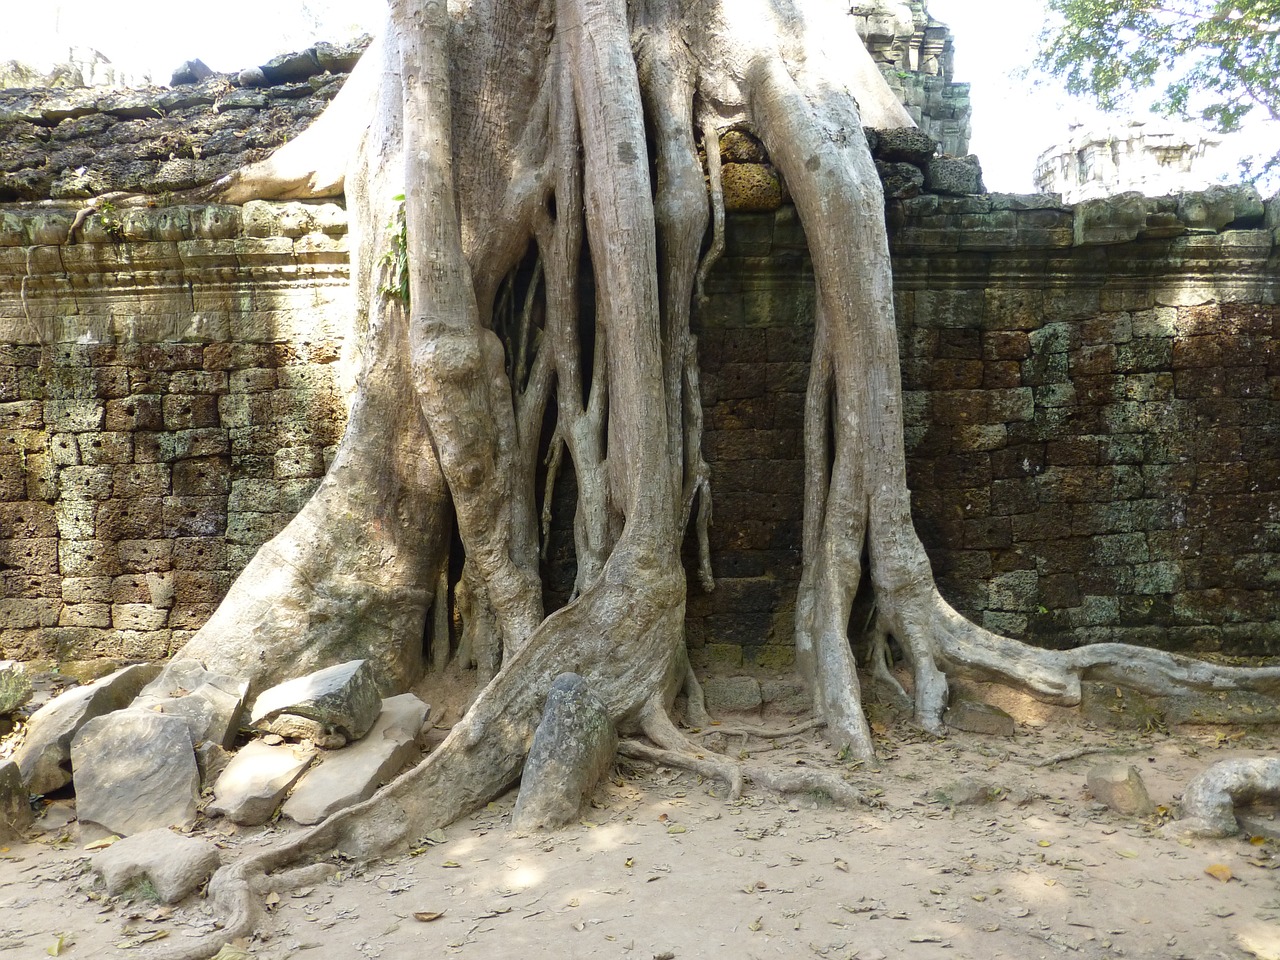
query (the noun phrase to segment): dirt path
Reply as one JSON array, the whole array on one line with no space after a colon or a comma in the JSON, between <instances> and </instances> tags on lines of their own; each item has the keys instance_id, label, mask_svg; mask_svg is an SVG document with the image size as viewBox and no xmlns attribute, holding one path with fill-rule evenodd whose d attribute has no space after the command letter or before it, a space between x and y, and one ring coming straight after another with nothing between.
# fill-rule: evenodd
<instances>
[{"instance_id":1,"label":"dirt path","mask_svg":"<svg viewBox=\"0 0 1280 960\"><path fill-rule=\"evenodd\" d=\"M854 779L883 789L882 808L841 810L814 796L790 801L752 795L731 804L714 794L722 789L668 769L620 764L583 824L555 835L521 838L506 831L512 796L424 842L414 855L355 869L314 888L278 892L271 920L245 948L257 960L351 960L406 957L553 958L903 958L990 960L1048 957L1213 958L1280 957L1280 848L1271 839L1180 842L1163 834L1160 815L1145 822L1115 816L1085 795L1085 775L1092 764L1120 760L1137 765L1155 802L1170 808L1189 778L1217 759L1275 753L1277 737L1219 730L1161 734L1103 734L1060 719L1042 731L1023 727L1012 741L960 734L939 742L900 736L882 741L879 771L855 770ZM137 957L156 936L180 938L206 931L214 921L199 898L169 909L147 902L105 898L94 890L74 823L59 827L67 805L50 808L41 842L11 847L0 861L0 956L43 957L59 942L65 957ZM757 741L746 747L777 762L839 766L811 733L771 749ZM279 837L278 828L237 831L215 820L199 828L233 857ZM998 800L951 806L932 791L958 798L965 776L999 791ZM1085 747L1110 751L1039 768L1036 760ZM1231 870L1226 882L1204 872L1216 864ZM442 913L427 923L413 915Z\"/></svg>"}]
</instances>

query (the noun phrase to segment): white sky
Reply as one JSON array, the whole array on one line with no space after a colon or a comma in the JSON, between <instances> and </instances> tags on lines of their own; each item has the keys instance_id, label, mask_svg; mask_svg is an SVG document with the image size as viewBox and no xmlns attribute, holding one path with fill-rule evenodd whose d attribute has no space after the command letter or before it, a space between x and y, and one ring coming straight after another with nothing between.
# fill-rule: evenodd
<instances>
[{"instance_id":1,"label":"white sky","mask_svg":"<svg viewBox=\"0 0 1280 960\"><path fill-rule=\"evenodd\" d=\"M304 48L317 40L339 40L376 29L386 7L380 0L222 0L183 9L172 0L0 0L0 61L15 59L44 67L65 59L70 45L84 45L102 51L124 72L166 83L173 69L186 60L199 58L216 71L234 71L263 62L280 53ZM973 84L974 134L971 148L982 160L987 189L1010 192L1031 192L1035 158L1047 147L1065 137L1071 120L1092 113L1087 106L1048 89L1036 89L1017 73L1030 62L1045 14L1041 0L929 0L930 14L950 25L956 37L956 80Z\"/></svg>"}]
</instances>

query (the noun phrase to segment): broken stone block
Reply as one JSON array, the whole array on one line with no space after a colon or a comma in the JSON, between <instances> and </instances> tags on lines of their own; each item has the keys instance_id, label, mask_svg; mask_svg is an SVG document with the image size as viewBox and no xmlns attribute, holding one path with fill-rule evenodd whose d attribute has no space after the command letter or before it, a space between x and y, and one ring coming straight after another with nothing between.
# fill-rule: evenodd
<instances>
[{"instance_id":1,"label":"broken stone block","mask_svg":"<svg viewBox=\"0 0 1280 960\"><path fill-rule=\"evenodd\" d=\"M249 685L247 681L207 671L199 661L187 659L171 662L160 676L146 686L134 702L135 707L182 718L188 724L193 744L211 741L227 749L235 740L243 713Z\"/></svg>"},{"instance_id":2,"label":"broken stone block","mask_svg":"<svg viewBox=\"0 0 1280 960\"><path fill-rule=\"evenodd\" d=\"M1004 792L1001 788L972 778L962 778L931 791L926 798L929 802L937 803L950 809L968 805L981 805L998 800Z\"/></svg>"},{"instance_id":3,"label":"broken stone block","mask_svg":"<svg viewBox=\"0 0 1280 960\"><path fill-rule=\"evenodd\" d=\"M21 775L17 764L11 761L0 762L0 842L11 842L17 840L25 829L31 825L33 816L28 793L22 782Z\"/></svg>"},{"instance_id":4,"label":"broken stone block","mask_svg":"<svg viewBox=\"0 0 1280 960\"><path fill-rule=\"evenodd\" d=\"M431 708L411 693L383 700L382 711L374 726L365 737L346 748L323 754L319 763L311 767L300 780L282 809L283 814L301 824L318 823L336 811L360 802L373 795L377 788L391 779L418 753L416 741Z\"/></svg>"},{"instance_id":5,"label":"broken stone block","mask_svg":"<svg viewBox=\"0 0 1280 960\"><path fill-rule=\"evenodd\" d=\"M70 756L72 738L90 720L121 709L131 703L143 686L159 674L160 664L139 664L124 668L87 686L71 689L48 703L34 714L28 723L25 741L14 755L29 793L42 794L51 792L71 782Z\"/></svg>"},{"instance_id":6,"label":"broken stone block","mask_svg":"<svg viewBox=\"0 0 1280 960\"><path fill-rule=\"evenodd\" d=\"M1155 808L1149 796L1144 783L1136 767L1126 764L1107 764L1093 767L1087 777L1087 788L1094 798L1113 811L1122 815L1143 817L1152 814Z\"/></svg>"},{"instance_id":7,"label":"broken stone block","mask_svg":"<svg viewBox=\"0 0 1280 960\"><path fill-rule=\"evenodd\" d=\"M118 895L139 881L150 881L162 903L177 903L193 892L220 866L220 856L216 847L206 841L180 835L168 829L156 829L143 832L118 841L95 855L91 862L92 871L103 880L109 895Z\"/></svg>"},{"instance_id":8,"label":"broken stone block","mask_svg":"<svg viewBox=\"0 0 1280 960\"><path fill-rule=\"evenodd\" d=\"M747 676L729 677L716 677L712 676L703 681L703 689L706 705L713 713L718 710L741 712L758 710L763 702L760 684L754 677Z\"/></svg>"},{"instance_id":9,"label":"broken stone block","mask_svg":"<svg viewBox=\"0 0 1280 960\"><path fill-rule=\"evenodd\" d=\"M308 740L326 749L339 749L347 744L347 740L343 735L313 720L289 714L282 714L278 717L257 724L255 728L266 734L273 734L295 741Z\"/></svg>"},{"instance_id":10,"label":"broken stone block","mask_svg":"<svg viewBox=\"0 0 1280 960\"><path fill-rule=\"evenodd\" d=\"M0 663L0 716L11 713L27 703L33 695L33 689L29 677L17 663L9 662Z\"/></svg>"},{"instance_id":11,"label":"broken stone block","mask_svg":"<svg viewBox=\"0 0 1280 960\"><path fill-rule=\"evenodd\" d=\"M211 784L222 772L230 762L234 754L220 745L207 740L195 746L195 756L202 784Z\"/></svg>"},{"instance_id":12,"label":"broken stone block","mask_svg":"<svg viewBox=\"0 0 1280 960\"><path fill-rule=\"evenodd\" d=\"M512 830L523 831L558 828L576 819L583 803L610 767L617 748L617 734L603 705L580 675L567 673L559 675L553 683L523 771L520 788L512 818Z\"/></svg>"},{"instance_id":13,"label":"broken stone block","mask_svg":"<svg viewBox=\"0 0 1280 960\"><path fill-rule=\"evenodd\" d=\"M286 713L310 719L345 736L350 742L365 735L373 725L381 709L382 699L367 660L354 660L282 683L263 692L254 703L251 720L255 726Z\"/></svg>"},{"instance_id":14,"label":"broken stone block","mask_svg":"<svg viewBox=\"0 0 1280 960\"><path fill-rule=\"evenodd\" d=\"M976 156L971 155L963 157L935 157L930 159L925 167L924 182L926 190L931 193L958 196L981 194L985 192L980 164Z\"/></svg>"},{"instance_id":15,"label":"broken stone block","mask_svg":"<svg viewBox=\"0 0 1280 960\"><path fill-rule=\"evenodd\" d=\"M1110 197L1083 201L1075 206L1074 225L1074 243L1078 246L1084 245L1122 243L1132 241L1147 226L1147 201L1139 193L1129 192Z\"/></svg>"},{"instance_id":16,"label":"broken stone block","mask_svg":"<svg viewBox=\"0 0 1280 960\"><path fill-rule=\"evenodd\" d=\"M210 814L220 814L241 825L260 825L270 819L288 791L307 769L315 757L314 749L293 745L270 745L253 740L239 751L218 778L214 787L215 800L206 808Z\"/></svg>"},{"instance_id":17,"label":"broken stone block","mask_svg":"<svg viewBox=\"0 0 1280 960\"><path fill-rule=\"evenodd\" d=\"M962 698L956 698L945 711L943 719L946 726L952 729L992 736L1011 737L1015 734L1016 726L1014 719L1004 710L981 701Z\"/></svg>"},{"instance_id":18,"label":"broken stone block","mask_svg":"<svg viewBox=\"0 0 1280 960\"><path fill-rule=\"evenodd\" d=\"M170 826L188 826L195 821L200 785L199 776L187 724L183 719L131 708L99 717L84 725L72 741L71 754L79 820L92 822L122 836Z\"/></svg>"}]
</instances>

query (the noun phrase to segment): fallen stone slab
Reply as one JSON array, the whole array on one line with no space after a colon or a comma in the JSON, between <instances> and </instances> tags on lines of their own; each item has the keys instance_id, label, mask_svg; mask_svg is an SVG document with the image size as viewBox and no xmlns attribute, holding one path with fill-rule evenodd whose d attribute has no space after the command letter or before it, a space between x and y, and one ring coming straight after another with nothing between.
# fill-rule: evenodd
<instances>
[{"instance_id":1,"label":"fallen stone slab","mask_svg":"<svg viewBox=\"0 0 1280 960\"><path fill-rule=\"evenodd\" d=\"M371 668L366 660L354 660L282 683L263 692L254 703L250 722L255 725L286 714L307 718L343 735L349 741L358 740L371 729L383 704Z\"/></svg>"},{"instance_id":2,"label":"fallen stone slab","mask_svg":"<svg viewBox=\"0 0 1280 960\"><path fill-rule=\"evenodd\" d=\"M315 756L315 749L294 745L269 745L259 741L251 741L237 753L216 781L214 788L214 800L207 808L208 813L221 815L241 825L260 825L271 818L289 790L311 764Z\"/></svg>"},{"instance_id":3,"label":"fallen stone slab","mask_svg":"<svg viewBox=\"0 0 1280 960\"><path fill-rule=\"evenodd\" d=\"M1015 734L1016 725L1013 717L1003 710L982 701L956 697L944 713L943 721L946 726L952 729L992 736L1011 737Z\"/></svg>"},{"instance_id":4,"label":"fallen stone slab","mask_svg":"<svg viewBox=\"0 0 1280 960\"><path fill-rule=\"evenodd\" d=\"M131 703L143 687L160 672L160 664L138 664L121 669L86 686L68 690L37 711L28 722L25 742L14 755L29 794L45 794L71 783L71 743L78 730L93 719L123 708Z\"/></svg>"},{"instance_id":5,"label":"fallen stone slab","mask_svg":"<svg viewBox=\"0 0 1280 960\"><path fill-rule=\"evenodd\" d=\"M23 831L33 823L34 815L30 805L28 792L23 784L18 766L12 761L0 762L0 842L11 842L19 839Z\"/></svg>"},{"instance_id":6,"label":"fallen stone slab","mask_svg":"<svg viewBox=\"0 0 1280 960\"><path fill-rule=\"evenodd\" d=\"M33 694L33 688L30 679L21 666L11 661L0 663L0 716L12 713L29 702Z\"/></svg>"},{"instance_id":7,"label":"fallen stone slab","mask_svg":"<svg viewBox=\"0 0 1280 960\"><path fill-rule=\"evenodd\" d=\"M610 767L617 749L617 734L603 705L580 675L567 673L559 676L553 683L523 771L520 789L512 816L512 829L523 832L559 828L577 819L583 803Z\"/></svg>"},{"instance_id":8,"label":"fallen stone slab","mask_svg":"<svg viewBox=\"0 0 1280 960\"><path fill-rule=\"evenodd\" d=\"M195 820L201 783L187 724L182 718L131 708L99 717L84 725L72 741L71 754L79 820L95 823L114 833L125 836L171 826L190 826Z\"/></svg>"},{"instance_id":9,"label":"fallen stone slab","mask_svg":"<svg viewBox=\"0 0 1280 960\"><path fill-rule=\"evenodd\" d=\"M382 711L372 729L364 738L342 749L322 754L320 762L310 768L300 780L281 810L284 815L301 824L316 824L336 811L365 800L390 779L418 753L417 740L431 708L411 693L383 700Z\"/></svg>"},{"instance_id":10,"label":"fallen stone slab","mask_svg":"<svg viewBox=\"0 0 1280 960\"><path fill-rule=\"evenodd\" d=\"M962 806L973 806L987 804L998 800L1006 793L1001 787L969 777L965 777L932 790L925 796L928 802L939 804L948 809L955 809Z\"/></svg>"},{"instance_id":11,"label":"fallen stone slab","mask_svg":"<svg viewBox=\"0 0 1280 960\"><path fill-rule=\"evenodd\" d=\"M1114 812L1127 816L1147 817L1155 810L1139 771L1131 764L1104 764L1092 768L1087 775L1086 787L1091 795Z\"/></svg>"},{"instance_id":12,"label":"fallen stone slab","mask_svg":"<svg viewBox=\"0 0 1280 960\"><path fill-rule=\"evenodd\" d=\"M149 881L160 900L167 904L176 903L192 893L211 876L220 864L220 852L210 842L180 835L168 829L156 829L142 832L118 841L95 855L90 863L92 871L103 880L108 894L114 896L122 893L140 881Z\"/></svg>"},{"instance_id":13,"label":"fallen stone slab","mask_svg":"<svg viewBox=\"0 0 1280 960\"><path fill-rule=\"evenodd\" d=\"M246 704L249 682L209 671L198 660L187 659L171 662L157 678L144 687L132 706L168 715L180 716L188 725L193 745L209 741L229 749L234 743Z\"/></svg>"}]
</instances>

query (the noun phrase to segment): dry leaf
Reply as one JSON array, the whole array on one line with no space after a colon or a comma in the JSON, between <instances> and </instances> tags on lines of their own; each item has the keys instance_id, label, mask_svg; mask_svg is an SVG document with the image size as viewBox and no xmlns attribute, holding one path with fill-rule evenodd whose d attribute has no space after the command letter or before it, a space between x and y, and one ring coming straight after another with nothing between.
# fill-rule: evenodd
<instances>
[{"instance_id":1,"label":"dry leaf","mask_svg":"<svg viewBox=\"0 0 1280 960\"><path fill-rule=\"evenodd\" d=\"M95 851L107 848L122 838L118 836L112 835L85 845L84 849L87 851Z\"/></svg>"},{"instance_id":2,"label":"dry leaf","mask_svg":"<svg viewBox=\"0 0 1280 960\"><path fill-rule=\"evenodd\" d=\"M761 930L763 925L762 921L762 917L758 917L748 924L750 931L757 932Z\"/></svg>"},{"instance_id":3,"label":"dry leaf","mask_svg":"<svg viewBox=\"0 0 1280 960\"><path fill-rule=\"evenodd\" d=\"M1126 849L1117 850L1118 855L1127 859L1136 859L1139 855L1137 852Z\"/></svg>"},{"instance_id":4,"label":"dry leaf","mask_svg":"<svg viewBox=\"0 0 1280 960\"><path fill-rule=\"evenodd\" d=\"M423 911L425 912L415 912L413 915L414 919L421 922L431 922L439 919L445 915L445 911L435 912Z\"/></svg>"},{"instance_id":5,"label":"dry leaf","mask_svg":"<svg viewBox=\"0 0 1280 960\"><path fill-rule=\"evenodd\" d=\"M51 956L60 956L63 952L65 941L65 935L61 934L56 937L54 942L50 947L46 948L46 953Z\"/></svg>"},{"instance_id":6,"label":"dry leaf","mask_svg":"<svg viewBox=\"0 0 1280 960\"><path fill-rule=\"evenodd\" d=\"M279 894L275 891L271 891L264 897L263 902L264 905L269 912L274 910L278 906L281 901Z\"/></svg>"},{"instance_id":7,"label":"dry leaf","mask_svg":"<svg viewBox=\"0 0 1280 960\"><path fill-rule=\"evenodd\" d=\"M834 862L835 867L839 870L845 872L849 871L848 863L843 859L837 858Z\"/></svg>"},{"instance_id":8,"label":"dry leaf","mask_svg":"<svg viewBox=\"0 0 1280 960\"><path fill-rule=\"evenodd\" d=\"M452 860L448 860L443 862L441 866L444 868L459 868L461 865L457 862Z\"/></svg>"},{"instance_id":9,"label":"dry leaf","mask_svg":"<svg viewBox=\"0 0 1280 960\"><path fill-rule=\"evenodd\" d=\"M1046 848L1052 846L1052 841L1046 840L1041 840L1036 842L1039 847Z\"/></svg>"},{"instance_id":10,"label":"dry leaf","mask_svg":"<svg viewBox=\"0 0 1280 960\"><path fill-rule=\"evenodd\" d=\"M634 858L628 857L624 862L624 866L631 869L634 865Z\"/></svg>"},{"instance_id":11,"label":"dry leaf","mask_svg":"<svg viewBox=\"0 0 1280 960\"><path fill-rule=\"evenodd\" d=\"M579 906L580 902L578 898L571 898L567 903L568 908L575 908Z\"/></svg>"},{"instance_id":12,"label":"dry leaf","mask_svg":"<svg viewBox=\"0 0 1280 960\"><path fill-rule=\"evenodd\" d=\"M1248 842L1253 846L1264 846L1267 842L1267 837L1255 835L1254 836L1250 836Z\"/></svg>"},{"instance_id":13,"label":"dry leaf","mask_svg":"<svg viewBox=\"0 0 1280 960\"><path fill-rule=\"evenodd\" d=\"M573 924L574 929L579 932L583 931L585 928L585 923L580 921Z\"/></svg>"},{"instance_id":14,"label":"dry leaf","mask_svg":"<svg viewBox=\"0 0 1280 960\"><path fill-rule=\"evenodd\" d=\"M1232 879L1233 874L1229 867L1224 864L1213 864L1205 868L1205 873L1224 883Z\"/></svg>"},{"instance_id":15,"label":"dry leaf","mask_svg":"<svg viewBox=\"0 0 1280 960\"><path fill-rule=\"evenodd\" d=\"M245 949L233 943L226 943L211 960L253 960L252 955Z\"/></svg>"},{"instance_id":16,"label":"dry leaf","mask_svg":"<svg viewBox=\"0 0 1280 960\"><path fill-rule=\"evenodd\" d=\"M686 832L686 829L682 824L674 823L669 825L667 831L668 834L682 834Z\"/></svg>"}]
</instances>

